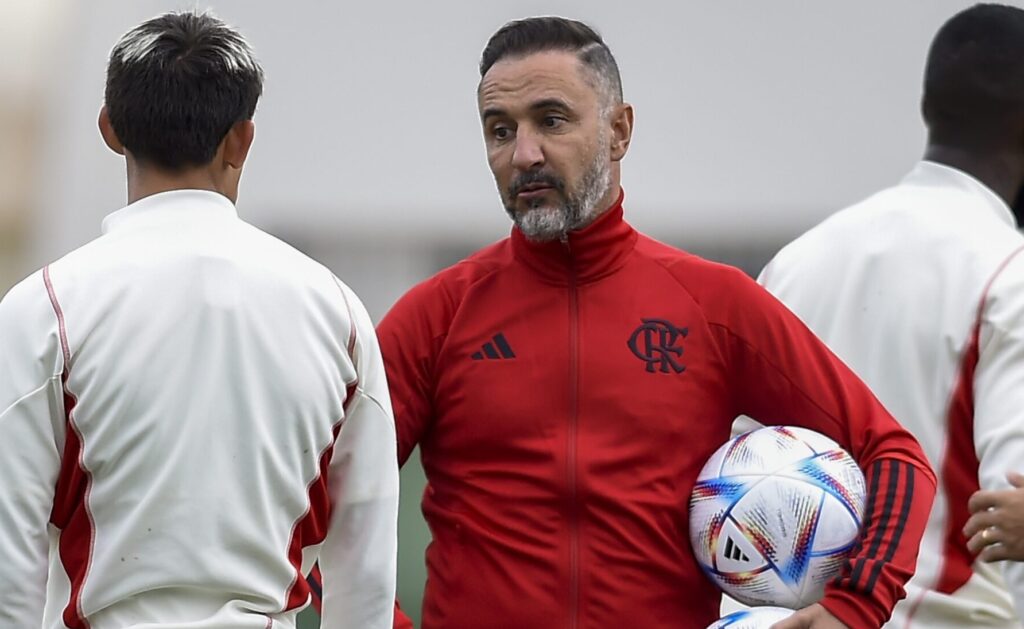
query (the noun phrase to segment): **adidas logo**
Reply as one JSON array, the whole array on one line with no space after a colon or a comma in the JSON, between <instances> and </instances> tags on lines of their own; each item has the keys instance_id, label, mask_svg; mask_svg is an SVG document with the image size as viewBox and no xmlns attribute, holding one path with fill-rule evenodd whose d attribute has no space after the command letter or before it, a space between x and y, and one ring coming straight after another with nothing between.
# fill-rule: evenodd
<instances>
[{"instance_id":1,"label":"adidas logo","mask_svg":"<svg viewBox=\"0 0 1024 629\"><path fill-rule=\"evenodd\" d=\"M749 562L750 560L746 554L742 552L738 545L735 545L731 537L727 537L724 552L725 558L740 562Z\"/></svg>"},{"instance_id":2,"label":"adidas logo","mask_svg":"<svg viewBox=\"0 0 1024 629\"><path fill-rule=\"evenodd\" d=\"M495 359L511 359L516 357L509 344L501 332L493 337L492 341L484 344L481 351L474 352L471 357L474 360Z\"/></svg>"}]
</instances>

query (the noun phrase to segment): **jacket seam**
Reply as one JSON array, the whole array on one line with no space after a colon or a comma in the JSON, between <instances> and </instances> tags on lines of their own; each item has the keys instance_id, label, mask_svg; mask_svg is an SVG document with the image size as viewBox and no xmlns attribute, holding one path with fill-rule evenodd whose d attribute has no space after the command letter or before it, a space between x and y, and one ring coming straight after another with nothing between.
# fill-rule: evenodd
<instances>
[{"instance_id":1,"label":"jacket seam","mask_svg":"<svg viewBox=\"0 0 1024 629\"><path fill-rule=\"evenodd\" d=\"M438 283L446 298L450 309L451 315L445 323L443 331L432 336L432 344L437 344L437 349L432 357L432 362L436 362L450 333L452 322L465 301L465 296L471 289L490 277L512 266L511 262L498 265L473 279L462 293L462 298L457 301L449 288L447 278L442 278ZM430 384L432 390L436 390L436 376ZM475 266L482 264L477 261L469 261L464 264L471 264ZM431 365L431 372L436 374L437 370L432 368L436 365Z\"/></svg>"},{"instance_id":2,"label":"jacket seam","mask_svg":"<svg viewBox=\"0 0 1024 629\"><path fill-rule=\"evenodd\" d=\"M386 416L388 415L382 403L374 396L369 393L361 386L357 386L353 393L363 399L370 401L375 406Z\"/></svg>"},{"instance_id":3,"label":"jacket seam","mask_svg":"<svg viewBox=\"0 0 1024 629\"><path fill-rule=\"evenodd\" d=\"M715 324L709 319L703 305L680 278L673 273L672 269L680 260L675 260L667 264L654 258L638 253L638 254L664 270L667 275L681 288L697 307L701 315L703 322L709 329L714 325L722 326L722 324ZM718 340L712 337L712 341L719 361L724 365L728 366L728 362L725 357L723 350L720 346Z\"/></svg>"},{"instance_id":4,"label":"jacket seam","mask_svg":"<svg viewBox=\"0 0 1024 629\"><path fill-rule=\"evenodd\" d=\"M800 393L803 398L841 429L843 426L837 417L828 411L819 404L801 387L797 385L789 375L776 364L763 352L755 345L742 336L735 332L725 324L717 323L709 323L709 325L721 328L728 334L741 342L756 353L757 357L764 361L771 369L779 375L796 391Z\"/></svg>"},{"instance_id":5,"label":"jacket seam","mask_svg":"<svg viewBox=\"0 0 1024 629\"><path fill-rule=\"evenodd\" d=\"M48 378L44 383L27 393L18 398L8 406L2 410L0 410L0 419L3 419L4 416L13 409L17 407L27 400L33 397L43 391L55 381L60 379L60 375L55 375Z\"/></svg>"},{"instance_id":6,"label":"jacket seam","mask_svg":"<svg viewBox=\"0 0 1024 629\"><path fill-rule=\"evenodd\" d=\"M988 317L988 306L992 288L997 282L1016 257L1024 252L1024 246L1019 246L1006 256L988 279L983 289L979 302L975 319L976 325L980 326L985 325L1004 336L1016 337L1015 331L1006 328L1002 325ZM979 339L979 351L980 349L980 337Z\"/></svg>"}]
</instances>

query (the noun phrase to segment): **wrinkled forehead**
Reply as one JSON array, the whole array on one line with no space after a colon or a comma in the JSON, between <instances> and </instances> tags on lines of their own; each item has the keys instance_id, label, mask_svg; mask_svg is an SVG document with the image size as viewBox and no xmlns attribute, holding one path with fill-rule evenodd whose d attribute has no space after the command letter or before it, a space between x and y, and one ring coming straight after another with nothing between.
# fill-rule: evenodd
<instances>
[{"instance_id":1,"label":"wrinkled forehead","mask_svg":"<svg viewBox=\"0 0 1024 629\"><path fill-rule=\"evenodd\" d=\"M586 69L573 51L554 50L506 58L494 64L483 77L478 87L478 102L481 112L495 108L529 107L532 102L540 100L559 100L581 107L597 99L597 89L585 76Z\"/></svg>"}]
</instances>

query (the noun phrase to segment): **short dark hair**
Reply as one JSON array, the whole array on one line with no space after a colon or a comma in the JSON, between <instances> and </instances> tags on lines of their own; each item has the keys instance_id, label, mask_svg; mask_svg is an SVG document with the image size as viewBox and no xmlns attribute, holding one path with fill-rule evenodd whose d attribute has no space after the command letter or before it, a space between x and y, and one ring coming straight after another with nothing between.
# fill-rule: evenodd
<instances>
[{"instance_id":1,"label":"short dark hair","mask_svg":"<svg viewBox=\"0 0 1024 629\"><path fill-rule=\"evenodd\" d=\"M990 144L1007 141L1006 132L1011 125L1024 125L1024 9L996 4L978 4L956 14L940 28L929 50L924 77L923 112L933 141L955 143Z\"/></svg>"},{"instance_id":2,"label":"short dark hair","mask_svg":"<svg viewBox=\"0 0 1024 629\"><path fill-rule=\"evenodd\" d=\"M247 42L234 30L212 15L184 12L165 14L142 23L121 37L111 52L107 70L105 102L112 127L119 140L135 158L171 170L208 164L212 160L221 141L235 123L252 118L262 90L263 72Z\"/></svg>"},{"instance_id":3,"label":"short dark hair","mask_svg":"<svg viewBox=\"0 0 1024 629\"><path fill-rule=\"evenodd\" d=\"M558 50L575 52L582 63L593 72L612 102L622 102L622 87L619 69L612 53L599 34L582 22L560 17L546 16L529 18L508 22L492 35L485 47L480 62L480 76L484 76L494 64L505 58L520 57L539 52Z\"/></svg>"}]
</instances>

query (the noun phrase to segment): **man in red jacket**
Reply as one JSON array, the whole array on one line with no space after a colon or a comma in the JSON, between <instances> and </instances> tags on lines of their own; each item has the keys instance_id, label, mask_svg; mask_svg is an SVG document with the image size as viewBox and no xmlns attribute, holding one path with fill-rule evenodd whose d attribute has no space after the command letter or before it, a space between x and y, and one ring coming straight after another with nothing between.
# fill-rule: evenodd
<instances>
[{"instance_id":1,"label":"man in red jacket","mask_svg":"<svg viewBox=\"0 0 1024 629\"><path fill-rule=\"evenodd\" d=\"M401 464L418 443L428 482L422 509L432 530L422 628L703 628L718 617L720 593L695 562L688 541L688 500L695 478L709 455L728 439L733 418L744 413L766 423L802 425L828 435L850 451L865 471L870 492L863 543L821 601L776 626L786 628L878 628L888 616L914 569L918 544L934 494L934 478L916 441L893 420L865 386L785 308L740 271L671 248L639 233L624 221L619 166L630 144L634 110L623 102L617 64L601 38L583 23L551 17L509 22L492 37L483 53L478 99L489 163L514 226L511 235L413 288L395 305L378 329L395 411Z\"/></svg>"}]
</instances>

